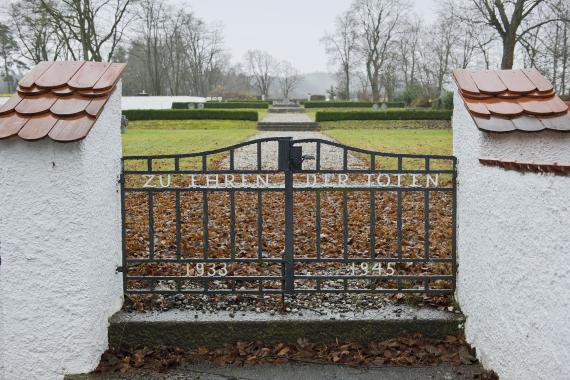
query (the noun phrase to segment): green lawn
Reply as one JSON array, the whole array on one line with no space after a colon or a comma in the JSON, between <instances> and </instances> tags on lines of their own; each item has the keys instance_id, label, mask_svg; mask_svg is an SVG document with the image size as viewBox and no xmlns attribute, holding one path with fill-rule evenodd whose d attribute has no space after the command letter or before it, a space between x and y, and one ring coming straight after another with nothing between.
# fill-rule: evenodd
<instances>
[{"instance_id":1,"label":"green lawn","mask_svg":"<svg viewBox=\"0 0 570 380\"><path fill-rule=\"evenodd\" d=\"M380 120L358 121L349 121L321 122L320 124L322 130L335 129L351 129L349 130L358 129L450 129L451 127L451 122L443 120Z\"/></svg>"},{"instance_id":2,"label":"green lawn","mask_svg":"<svg viewBox=\"0 0 570 380\"><path fill-rule=\"evenodd\" d=\"M428 154L431 155L452 155L452 133L451 129L369 129L350 128L352 129L332 129L324 130L323 133L344 144L374 151L393 153ZM397 161L393 159L382 159L378 158L377 166L393 169L397 167ZM407 160L404 163L406 169L414 169L423 168L424 160ZM446 162L439 165L433 165L433 168L438 168L442 169L449 168L449 163ZM363 158L370 159L363 156Z\"/></svg>"},{"instance_id":3,"label":"green lawn","mask_svg":"<svg viewBox=\"0 0 570 380\"><path fill-rule=\"evenodd\" d=\"M256 134L256 123L247 121L203 120L170 120L168 121L138 121L130 122L127 132L123 137L123 152L124 156L137 155L182 154L222 148L245 140ZM452 151L452 133L448 122L425 121L351 121L349 122L338 122L322 123L323 133L344 144L370 150L397 153L409 153L450 155ZM386 159L380 165L391 168L396 164ZM424 165L420 159L414 165Z\"/></svg>"},{"instance_id":4,"label":"green lawn","mask_svg":"<svg viewBox=\"0 0 570 380\"><path fill-rule=\"evenodd\" d=\"M256 133L256 123L247 121L205 120L170 120L166 121L138 121L130 122L127 131L122 137L123 152L124 156L143 155L182 154L199 152L221 148L244 141ZM129 169L140 169L144 166L144 162L131 162ZM157 162L157 167L162 168L173 163L166 163ZM209 162L220 157L210 156ZM201 163L195 162L189 166L195 166Z\"/></svg>"}]
</instances>

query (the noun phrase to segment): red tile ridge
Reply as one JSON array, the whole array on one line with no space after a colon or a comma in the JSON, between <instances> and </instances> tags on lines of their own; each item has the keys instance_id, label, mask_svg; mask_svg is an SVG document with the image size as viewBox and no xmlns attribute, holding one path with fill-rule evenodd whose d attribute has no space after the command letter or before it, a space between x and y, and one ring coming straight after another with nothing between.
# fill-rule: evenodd
<instances>
[{"instance_id":1,"label":"red tile ridge","mask_svg":"<svg viewBox=\"0 0 570 380\"><path fill-rule=\"evenodd\" d=\"M493 158L479 158L480 163L487 166L495 166L510 170L514 170L524 172L551 173L565 176L570 174L570 164L560 164L556 162L543 163L529 162L523 162L497 159Z\"/></svg>"}]
</instances>

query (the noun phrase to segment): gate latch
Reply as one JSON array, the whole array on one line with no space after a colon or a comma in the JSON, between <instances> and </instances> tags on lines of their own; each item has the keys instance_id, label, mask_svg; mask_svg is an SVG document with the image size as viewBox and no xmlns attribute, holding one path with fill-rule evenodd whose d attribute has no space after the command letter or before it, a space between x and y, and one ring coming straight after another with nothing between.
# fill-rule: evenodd
<instances>
[{"instance_id":1,"label":"gate latch","mask_svg":"<svg viewBox=\"0 0 570 380\"><path fill-rule=\"evenodd\" d=\"M314 156L308 155L303 155L302 152L302 147L298 146L292 146L290 149L290 165L292 170L302 170L302 165L305 160L314 160L315 158Z\"/></svg>"}]
</instances>

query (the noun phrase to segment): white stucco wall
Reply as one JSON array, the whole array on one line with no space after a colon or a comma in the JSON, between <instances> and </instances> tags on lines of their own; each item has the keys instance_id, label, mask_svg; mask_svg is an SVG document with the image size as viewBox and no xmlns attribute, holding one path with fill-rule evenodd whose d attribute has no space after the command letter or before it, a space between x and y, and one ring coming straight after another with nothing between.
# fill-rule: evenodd
<instances>
[{"instance_id":1,"label":"white stucco wall","mask_svg":"<svg viewBox=\"0 0 570 380\"><path fill-rule=\"evenodd\" d=\"M479 358L486 367L495 370L503 380L570 379L570 240L570 178L548 174L522 173L479 165L478 157L486 157L528 161L570 163L570 134L544 132L537 134L520 133L500 135L481 132L477 129L456 92L453 122L454 153L458 158L458 270L457 299L467 319L465 330L468 342L476 347Z\"/></svg>"},{"instance_id":2,"label":"white stucco wall","mask_svg":"<svg viewBox=\"0 0 570 380\"><path fill-rule=\"evenodd\" d=\"M108 318L121 308L122 300L122 286L121 275L116 273L116 268L121 262L121 226L119 181L121 149L120 137L121 89L119 85L87 138L81 142L66 144L56 143L46 139L38 142L26 142L16 138L0 141L0 255L2 260L0 270L0 380L61 379L64 374L89 372L96 367L101 354L107 347Z\"/></svg>"},{"instance_id":3,"label":"white stucco wall","mask_svg":"<svg viewBox=\"0 0 570 380\"><path fill-rule=\"evenodd\" d=\"M129 97L127 96L122 99L122 110L143 109L172 109L172 102L205 102L206 98L201 97L181 96L133 96Z\"/></svg>"}]
</instances>

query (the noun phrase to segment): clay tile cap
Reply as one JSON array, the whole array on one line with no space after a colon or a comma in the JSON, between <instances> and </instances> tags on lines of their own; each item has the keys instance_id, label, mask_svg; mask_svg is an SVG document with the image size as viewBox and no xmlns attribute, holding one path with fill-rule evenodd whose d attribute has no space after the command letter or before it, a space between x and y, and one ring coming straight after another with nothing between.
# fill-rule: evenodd
<instances>
[{"instance_id":1,"label":"clay tile cap","mask_svg":"<svg viewBox=\"0 0 570 380\"><path fill-rule=\"evenodd\" d=\"M75 74L81 67L85 63L80 61L66 61L64 62L55 62L34 82L38 87L49 88L55 88L64 86Z\"/></svg>"},{"instance_id":2,"label":"clay tile cap","mask_svg":"<svg viewBox=\"0 0 570 380\"><path fill-rule=\"evenodd\" d=\"M490 132L509 132L513 131L538 132L545 130L570 131L570 121L569 106L558 97L549 81L544 78L536 69L526 69L522 70L502 70L498 71L484 70L475 71L465 70L457 70L453 73L466 107L479 129ZM471 89L474 82L481 94L475 94L465 90L465 88Z\"/></svg>"},{"instance_id":3,"label":"clay tile cap","mask_svg":"<svg viewBox=\"0 0 570 380\"><path fill-rule=\"evenodd\" d=\"M23 140L32 141L43 139L48 137L55 141L62 142L71 142L78 141L86 137L96 122L113 92L126 65L117 63L87 62L70 61L72 62L41 62L28 73L24 77L19 83L18 92L4 104L0 106L0 138L8 138L16 135Z\"/></svg>"}]
</instances>

